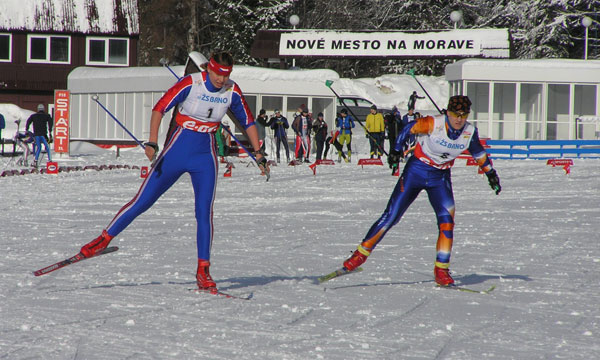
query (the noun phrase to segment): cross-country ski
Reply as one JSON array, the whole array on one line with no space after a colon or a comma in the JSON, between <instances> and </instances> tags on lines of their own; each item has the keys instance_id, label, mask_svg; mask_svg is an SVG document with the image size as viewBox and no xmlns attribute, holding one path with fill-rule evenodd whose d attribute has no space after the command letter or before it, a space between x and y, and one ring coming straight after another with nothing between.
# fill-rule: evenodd
<instances>
[{"instance_id":1,"label":"cross-country ski","mask_svg":"<svg viewBox=\"0 0 600 360\"><path fill-rule=\"evenodd\" d=\"M248 300L252 299L253 295L253 293L251 293L247 295L237 295L226 292L225 292L218 290L202 289L195 288L189 290L192 291L196 292L200 294L207 294L219 297L222 297L231 299L244 300Z\"/></svg>"},{"instance_id":2,"label":"cross-country ski","mask_svg":"<svg viewBox=\"0 0 600 360\"><path fill-rule=\"evenodd\" d=\"M34 276L39 276L44 275L62 268L84 260L89 259L93 257L96 257L114 252L118 250L119 247L113 246L105 249L99 253L91 257L85 257L81 252L75 255L66 259L33 272Z\"/></svg>"},{"instance_id":3,"label":"cross-country ski","mask_svg":"<svg viewBox=\"0 0 600 360\"><path fill-rule=\"evenodd\" d=\"M438 286L439 288L446 289L455 290L469 293L486 294L490 294L496 287L496 285L493 285L488 288L484 290L479 290L459 285L450 285L448 286Z\"/></svg>"},{"instance_id":4,"label":"cross-country ski","mask_svg":"<svg viewBox=\"0 0 600 360\"><path fill-rule=\"evenodd\" d=\"M359 267L359 268L352 270L354 271L348 271L346 268L342 267L330 273L321 276L317 279L318 283L323 283L338 277L362 271L363 269Z\"/></svg>"}]
</instances>

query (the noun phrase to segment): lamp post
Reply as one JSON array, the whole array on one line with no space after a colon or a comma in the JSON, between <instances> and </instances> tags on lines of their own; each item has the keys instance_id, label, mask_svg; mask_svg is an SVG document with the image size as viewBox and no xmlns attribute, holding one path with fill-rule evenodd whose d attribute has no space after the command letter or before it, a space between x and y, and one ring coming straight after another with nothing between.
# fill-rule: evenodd
<instances>
[{"instance_id":1,"label":"lamp post","mask_svg":"<svg viewBox=\"0 0 600 360\"><path fill-rule=\"evenodd\" d=\"M289 19L289 23L292 25L294 30L295 30L297 25L299 24L300 20L299 16L294 14L295 15L291 15ZM294 69L295 65L295 58L293 58L292 61L292 66Z\"/></svg>"},{"instance_id":2,"label":"lamp post","mask_svg":"<svg viewBox=\"0 0 600 360\"><path fill-rule=\"evenodd\" d=\"M461 11L457 10L450 12L450 20L454 23L454 27L455 31L457 29L457 25L462 19L463 15Z\"/></svg>"},{"instance_id":3,"label":"lamp post","mask_svg":"<svg viewBox=\"0 0 600 360\"><path fill-rule=\"evenodd\" d=\"M592 24L592 20L589 16L585 16L581 19L581 23L585 28L585 36L584 55L584 60L587 60L588 52L588 29L591 25Z\"/></svg>"}]
</instances>

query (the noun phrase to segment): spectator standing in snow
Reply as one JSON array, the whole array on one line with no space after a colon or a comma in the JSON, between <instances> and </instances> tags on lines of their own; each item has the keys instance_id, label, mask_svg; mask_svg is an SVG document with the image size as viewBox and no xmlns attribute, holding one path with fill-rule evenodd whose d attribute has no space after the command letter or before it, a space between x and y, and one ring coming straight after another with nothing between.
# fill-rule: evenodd
<instances>
[{"instance_id":1,"label":"spectator standing in snow","mask_svg":"<svg viewBox=\"0 0 600 360\"><path fill-rule=\"evenodd\" d=\"M294 120L296 117L301 115L302 113L302 109L306 108L306 106L307 105L303 104L299 106L296 111L293 115Z\"/></svg>"},{"instance_id":2,"label":"spectator standing in snow","mask_svg":"<svg viewBox=\"0 0 600 360\"><path fill-rule=\"evenodd\" d=\"M228 109L232 111L241 126L245 129L260 168L267 169L267 160L259 150L260 146L255 122L239 86L229 78L233 68L233 58L228 52L217 52L210 58L206 71L198 72L185 76L169 89L154 106L150 121L150 136L145 148L147 159L153 159L158 151L157 141L160 124L165 113L175 106L179 108L176 118L177 127L168 140L167 145L155 161L147 177L132 200L122 207L100 236L81 248L83 256L90 257L104 250L113 238L123 231L134 219L152 206L160 196L174 184L183 173L189 173L195 196L195 211L197 226L197 240L198 264L196 278L199 289L213 292L217 292L216 284L209 273L210 261L210 253L213 237L213 207L218 169L215 134Z\"/></svg>"},{"instance_id":3,"label":"spectator standing in snow","mask_svg":"<svg viewBox=\"0 0 600 360\"><path fill-rule=\"evenodd\" d=\"M265 129L267 126L268 121L268 117L266 114L266 110L264 109L260 109L259 114L256 119L256 125L260 143L261 141L261 149L264 153L265 145L266 133Z\"/></svg>"},{"instance_id":4,"label":"spectator standing in snow","mask_svg":"<svg viewBox=\"0 0 600 360\"><path fill-rule=\"evenodd\" d=\"M4 142L3 141L2 136L2 131L5 127L5 119L3 115L3 114L0 113L0 141Z\"/></svg>"},{"instance_id":5,"label":"spectator standing in snow","mask_svg":"<svg viewBox=\"0 0 600 360\"><path fill-rule=\"evenodd\" d=\"M416 135L410 134L407 139L402 145L402 150L404 154L402 161L406 160L412 150L416 144ZM415 121L421 116L413 110L415 108L410 108L407 113L402 118L402 127L408 126L409 123Z\"/></svg>"},{"instance_id":6,"label":"spectator standing in snow","mask_svg":"<svg viewBox=\"0 0 600 360\"><path fill-rule=\"evenodd\" d=\"M413 111L416 107L416 103L417 99L424 99L425 97L418 96L416 91L412 91L414 92L410 95L408 103L408 109L409 111L412 107Z\"/></svg>"},{"instance_id":7,"label":"spectator standing in snow","mask_svg":"<svg viewBox=\"0 0 600 360\"><path fill-rule=\"evenodd\" d=\"M370 157L380 159L383 152L385 133L385 124L383 116L381 113L377 112L377 107L373 104L370 109L370 114L367 115L366 120L366 128L368 132L365 136L369 139L370 147Z\"/></svg>"},{"instance_id":8,"label":"spectator standing in snow","mask_svg":"<svg viewBox=\"0 0 600 360\"><path fill-rule=\"evenodd\" d=\"M417 118L417 113L415 113L414 108L410 108L407 113L402 118L402 125L403 127L407 125L408 125L408 123L416 120Z\"/></svg>"},{"instance_id":9,"label":"spectator standing in snow","mask_svg":"<svg viewBox=\"0 0 600 360\"><path fill-rule=\"evenodd\" d=\"M35 160L34 166L37 168L39 156L41 152L41 145L43 144L47 153L48 161L51 162L51 153L47 138L52 142L52 136L51 134L53 122L52 117L48 114L44 112L45 109L43 104L39 104L37 107L37 113L31 115L26 122L26 131L29 131L30 126L33 125L33 131L35 142L34 156Z\"/></svg>"},{"instance_id":10,"label":"spectator standing in snow","mask_svg":"<svg viewBox=\"0 0 600 360\"><path fill-rule=\"evenodd\" d=\"M287 129L289 128L289 124L287 118L281 115L280 109L275 109L275 115L270 119L268 124L274 132L274 137L276 144L277 163L281 162L280 161L280 152L281 144L283 144L286 153L286 157L288 164L290 160L289 157L289 147L287 139Z\"/></svg>"},{"instance_id":11,"label":"spectator standing in snow","mask_svg":"<svg viewBox=\"0 0 600 360\"><path fill-rule=\"evenodd\" d=\"M477 128L467 122L471 104L468 96L458 95L450 97L446 114L422 118L410 123L404 128L388 158L390 167L396 167L402 155L401 146L410 134L419 135L414 157L409 159L394 189L383 214L371 227L356 251L343 264L347 270L352 271L365 262L367 258L390 229L398 223L404 213L422 190L426 190L430 202L436 214L439 231L436 249L437 253L434 268L435 282L441 286L448 286L454 283L449 271L450 258L453 241L454 216L455 204L452 188L450 171L455 159L467 148L487 176L490 185L497 195L501 190L499 178L479 140Z\"/></svg>"},{"instance_id":12,"label":"spectator standing in snow","mask_svg":"<svg viewBox=\"0 0 600 360\"><path fill-rule=\"evenodd\" d=\"M341 151L343 151L343 145L346 144L347 150L347 159L349 163L351 159L351 152L352 130L355 126L354 120L352 116L348 115L347 109L343 108L340 112L340 116L336 120L336 128L338 128L338 136L334 137L340 145L338 152L338 162L341 162L341 158L342 156Z\"/></svg>"},{"instance_id":13,"label":"spectator standing in snow","mask_svg":"<svg viewBox=\"0 0 600 360\"><path fill-rule=\"evenodd\" d=\"M398 135L402 128L402 118L400 112L396 106L394 106L391 113L387 113L384 117L384 120L386 124L387 133L389 144L389 148L392 149L395 144L395 141Z\"/></svg>"},{"instance_id":14,"label":"spectator standing in snow","mask_svg":"<svg viewBox=\"0 0 600 360\"><path fill-rule=\"evenodd\" d=\"M321 111L317 116L317 119L313 123L313 131L315 134L314 138L316 143L316 160L321 160L323 155L324 146L326 141L328 125L324 119L324 115ZM325 157L327 155L325 152Z\"/></svg>"},{"instance_id":15,"label":"spectator standing in snow","mask_svg":"<svg viewBox=\"0 0 600 360\"><path fill-rule=\"evenodd\" d=\"M301 108L301 114L295 118L292 124L292 128L296 135L295 156L297 161L302 161L303 156L306 163L310 162L310 131L312 127L312 120L308 114L308 108Z\"/></svg>"}]
</instances>

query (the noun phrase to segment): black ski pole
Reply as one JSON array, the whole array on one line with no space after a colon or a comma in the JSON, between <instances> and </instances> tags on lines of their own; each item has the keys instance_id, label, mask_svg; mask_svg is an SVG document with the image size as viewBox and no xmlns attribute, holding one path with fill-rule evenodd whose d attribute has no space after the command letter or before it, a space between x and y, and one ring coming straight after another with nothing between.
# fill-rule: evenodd
<instances>
[{"instance_id":1,"label":"black ski pole","mask_svg":"<svg viewBox=\"0 0 600 360\"><path fill-rule=\"evenodd\" d=\"M432 98L423 86L416 77L414 69L409 69L411 70L407 71L407 74L412 76L413 78L425 93L429 99L433 104L441 115L445 113L440 109Z\"/></svg>"},{"instance_id":2,"label":"black ski pole","mask_svg":"<svg viewBox=\"0 0 600 360\"><path fill-rule=\"evenodd\" d=\"M382 151L382 153L386 155L386 156L390 156L389 155L385 150L367 129L363 123L358 118L353 112L345 103L344 101L331 86L332 86L333 82L332 80L327 80L326 79L325 84L334 94L342 104L351 114L356 120L363 128L366 132L366 133L377 145L378 149Z\"/></svg>"}]
</instances>

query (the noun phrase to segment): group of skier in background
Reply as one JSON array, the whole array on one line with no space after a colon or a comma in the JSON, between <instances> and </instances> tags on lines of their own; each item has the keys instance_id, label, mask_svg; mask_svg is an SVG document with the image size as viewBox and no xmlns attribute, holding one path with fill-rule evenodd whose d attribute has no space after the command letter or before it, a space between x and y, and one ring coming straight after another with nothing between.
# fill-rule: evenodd
<instances>
[{"instance_id":1,"label":"group of skier in background","mask_svg":"<svg viewBox=\"0 0 600 360\"><path fill-rule=\"evenodd\" d=\"M319 112L315 118L303 103L293 115L293 119L291 124L279 109L274 109L274 115L268 116L265 109L261 109L256 119L257 128L262 151L264 151L268 131L265 129L271 129L272 133L271 141L272 145L271 149L275 154L277 163L281 163L281 146L285 149L286 162L293 165L303 162L310 162L311 145L316 146L315 152L316 160L327 159L330 148L333 144L338 156L337 161L351 162L352 150L352 131L356 126L356 121L346 108L337 113L334 123L336 131L328 131L328 125L323 113ZM416 99L423 99L415 91L410 97L408 111L403 117L397 107L393 107L392 111L384 114L379 113L376 105L371 106L370 112L365 119L357 119L365 122L366 136L369 140L370 150L370 158L380 159L383 154L385 139L389 139L389 149L394 146L396 138L404 126L420 117L419 113L414 111ZM291 125L294 134L293 145L294 157L290 160L290 147L288 141L287 132ZM403 149L408 152L415 144L415 136L411 136L403 145ZM222 132L222 138L218 141L226 141L227 134ZM228 155L227 151L222 151L218 154L223 157ZM346 151L342 148L346 145Z\"/></svg>"}]
</instances>

